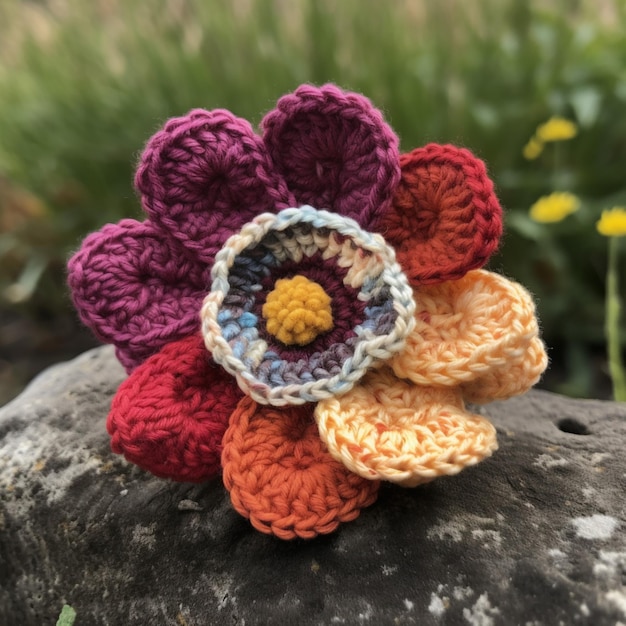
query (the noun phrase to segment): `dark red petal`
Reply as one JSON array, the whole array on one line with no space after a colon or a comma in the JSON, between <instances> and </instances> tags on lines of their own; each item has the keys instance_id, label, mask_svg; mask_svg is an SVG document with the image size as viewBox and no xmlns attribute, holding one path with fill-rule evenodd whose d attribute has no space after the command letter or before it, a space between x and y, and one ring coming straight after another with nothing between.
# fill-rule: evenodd
<instances>
[{"instance_id":1,"label":"dark red petal","mask_svg":"<svg viewBox=\"0 0 626 626\"><path fill-rule=\"evenodd\" d=\"M502 231L502 211L483 162L467 150L449 145L430 144L400 157L402 177L394 196L392 207L384 217L380 230L388 242L395 247L398 259L413 286L457 279L470 270L482 267L497 248Z\"/></svg>"}]
</instances>

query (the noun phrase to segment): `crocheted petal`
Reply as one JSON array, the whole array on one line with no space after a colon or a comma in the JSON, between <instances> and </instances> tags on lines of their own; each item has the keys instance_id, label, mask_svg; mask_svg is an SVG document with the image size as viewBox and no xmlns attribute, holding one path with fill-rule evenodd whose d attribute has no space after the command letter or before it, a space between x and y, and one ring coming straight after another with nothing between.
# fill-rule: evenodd
<instances>
[{"instance_id":1,"label":"crocheted petal","mask_svg":"<svg viewBox=\"0 0 626 626\"><path fill-rule=\"evenodd\" d=\"M113 400L107 423L113 452L124 455L127 460L160 477L178 481L197 482L208 480L219 473L222 438L227 426L228 419L242 395L231 377L213 363L199 335L195 334L181 340L171 343L136 369L127 380L123 382Z\"/></svg>"},{"instance_id":2,"label":"crocheted petal","mask_svg":"<svg viewBox=\"0 0 626 626\"><path fill-rule=\"evenodd\" d=\"M379 482L364 479L348 471L343 465L332 458L319 438L310 405L282 409L259 405L246 396L240 403L231 417L228 429L224 437L222 459L224 484L229 491L234 508L260 531L284 539L303 538L307 539L334 531L340 523L355 519L363 508L373 503L377 497Z\"/></svg>"},{"instance_id":3,"label":"crocheted petal","mask_svg":"<svg viewBox=\"0 0 626 626\"><path fill-rule=\"evenodd\" d=\"M465 400L478 404L486 403L496 400L501 400L525 393L539 381L548 364L548 359L544 345L540 338L536 337L531 340L526 352L525 350L518 359L512 358L511 361L500 367L495 367L485 375L461 387Z\"/></svg>"},{"instance_id":4,"label":"crocheted petal","mask_svg":"<svg viewBox=\"0 0 626 626\"><path fill-rule=\"evenodd\" d=\"M468 270L482 267L496 249L502 232L502 211L483 162L467 150L448 145L429 144L400 157L402 176L393 198L393 205L383 218L381 229L387 240L396 248L398 260L414 286L456 279L464 275Z\"/></svg>"},{"instance_id":5,"label":"crocheted petal","mask_svg":"<svg viewBox=\"0 0 626 626\"><path fill-rule=\"evenodd\" d=\"M332 455L354 472L368 478L386 480L410 487L428 482L439 476L455 474L491 455L497 447L495 428L485 418L465 412L459 389L416 386L396 378L386 367L370 374L363 383L341 397L321 401L316 407L315 414L321 437Z\"/></svg>"},{"instance_id":6,"label":"crocheted petal","mask_svg":"<svg viewBox=\"0 0 626 626\"><path fill-rule=\"evenodd\" d=\"M416 307L414 331L408 337L404 351L395 357L390 363L396 375L422 385L450 385L465 384L485 377L493 383L515 388L519 381L512 380L521 374L516 366L524 361L533 341L537 339L539 331L532 297L522 286L499 275L485 270L472 270L458 280L422 287L414 292ZM495 371L499 371L497 383L490 377ZM535 374L530 374L528 381L534 380Z\"/></svg>"},{"instance_id":7,"label":"crocheted petal","mask_svg":"<svg viewBox=\"0 0 626 626\"><path fill-rule=\"evenodd\" d=\"M358 94L343 91L333 85L318 87L303 85L293 93L282 97L277 104L277 108L266 115L262 123L264 141L277 170L281 173L300 204L309 204L319 209L326 209L353 218L363 227L375 230L381 216L390 206L392 195L398 183L400 174L397 137L368 99Z\"/></svg>"},{"instance_id":8,"label":"crocheted petal","mask_svg":"<svg viewBox=\"0 0 626 626\"><path fill-rule=\"evenodd\" d=\"M200 327L198 315L208 280L208 268L190 260L181 247L169 240L148 221L142 223L128 219L116 224L110 224L85 239L80 250L68 262L68 282L75 306L83 323L90 328L101 341L115 344L118 356L128 372L169 342L190 334Z\"/></svg>"},{"instance_id":9,"label":"crocheted petal","mask_svg":"<svg viewBox=\"0 0 626 626\"><path fill-rule=\"evenodd\" d=\"M295 204L284 182L272 169L262 141L253 131L249 123L225 110L207 111L196 108L185 116L171 119L149 141L142 155L135 179L135 185L141 194L143 208L154 222L177 239L204 263L211 265L217 252L228 237L259 213L278 210Z\"/></svg>"}]
</instances>

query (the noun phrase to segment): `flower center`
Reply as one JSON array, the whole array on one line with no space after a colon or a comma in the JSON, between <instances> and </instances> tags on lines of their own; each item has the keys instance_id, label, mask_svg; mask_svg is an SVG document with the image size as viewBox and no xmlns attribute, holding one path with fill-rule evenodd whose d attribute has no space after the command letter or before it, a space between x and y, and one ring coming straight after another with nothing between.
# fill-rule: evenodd
<instances>
[{"instance_id":1,"label":"flower center","mask_svg":"<svg viewBox=\"0 0 626 626\"><path fill-rule=\"evenodd\" d=\"M277 280L272 291L268 295L261 312L266 322L267 331L274 336L285 345L305 345L316 339L320 334L329 331L333 328L333 322L330 296L326 293L321 285L301 275Z\"/></svg>"}]
</instances>

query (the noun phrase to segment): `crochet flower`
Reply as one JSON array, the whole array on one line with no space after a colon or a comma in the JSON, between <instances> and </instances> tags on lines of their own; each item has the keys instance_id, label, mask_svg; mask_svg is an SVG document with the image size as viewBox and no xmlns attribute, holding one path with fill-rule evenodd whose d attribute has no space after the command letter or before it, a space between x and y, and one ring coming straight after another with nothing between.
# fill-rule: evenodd
<instances>
[{"instance_id":1,"label":"crochet flower","mask_svg":"<svg viewBox=\"0 0 626 626\"><path fill-rule=\"evenodd\" d=\"M485 418L466 412L464 401L482 402L521 393L535 383L546 365L530 295L519 285L480 269L495 249L501 233L501 211L483 164L466 150L433 144L399 156L397 138L367 98L327 85L319 88L307 85L280 99L276 108L263 119L261 137L244 121L225 110L197 111L169 121L146 145L135 179L147 220L123 220L87 237L69 263L68 280L80 318L102 340L112 344L130 375L115 394L107 422L113 450L160 477L199 482L222 473L234 507L259 530L287 539L328 533L375 501L381 479L411 486L460 470L490 455L496 447L495 430Z\"/></svg>"}]
</instances>

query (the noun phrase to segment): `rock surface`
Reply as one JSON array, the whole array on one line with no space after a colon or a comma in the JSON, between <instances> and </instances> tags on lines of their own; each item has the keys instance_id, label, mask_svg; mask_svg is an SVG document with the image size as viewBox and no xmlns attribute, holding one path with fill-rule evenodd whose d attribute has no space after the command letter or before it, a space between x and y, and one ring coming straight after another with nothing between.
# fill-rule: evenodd
<instances>
[{"instance_id":1,"label":"rock surface","mask_svg":"<svg viewBox=\"0 0 626 626\"><path fill-rule=\"evenodd\" d=\"M0 410L0 624L27 626L54 624L65 602L77 611L77 625L146 626L361 624L467 624L475 626L521 625L626 624L626 517L624 493L626 482L626 405L594 401L575 401L540 391L483 408L499 429L500 450L489 460L456 476L411 491L388 485L375 505L331 536L287 543L258 533L232 510L220 480L204 485L173 484L149 476L110 452L104 422L111 397L124 374L109 348L101 348L44 372L18 399Z\"/></svg>"}]
</instances>

